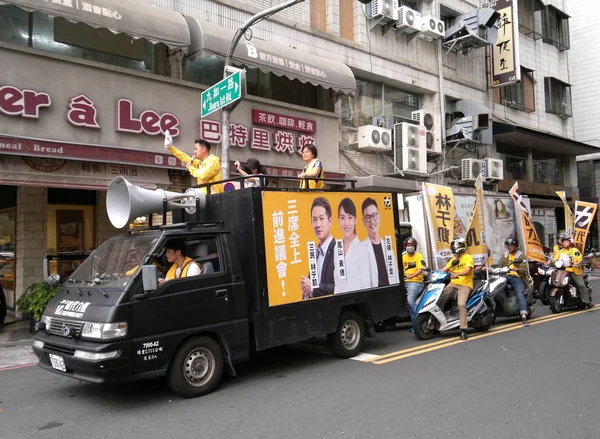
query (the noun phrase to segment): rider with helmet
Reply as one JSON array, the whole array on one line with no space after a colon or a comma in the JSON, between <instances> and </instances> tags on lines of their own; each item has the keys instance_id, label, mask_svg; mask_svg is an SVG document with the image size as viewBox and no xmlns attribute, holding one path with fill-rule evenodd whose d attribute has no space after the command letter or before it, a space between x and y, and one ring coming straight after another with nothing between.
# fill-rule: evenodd
<instances>
[{"instance_id":1,"label":"rider with helmet","mask_svg":"<svg viewBox=\"0 0 600 439\"><path fill-rule=\"evenodd\" d=\"M454 255L442 270L451 273L451 281L444 289L439 303L438 304L439 308L443 310L448 299L455 291L457 294L457 298L460 322L460 329L461 331L460 340L467 340L467 309L466 305L470 294L473 288L473 278L474 260L472 256L466 253L466 241L462 238L454 238L450 245L450 249Z\"/></svg>"},{"instance_id":2,"label":"rider with helmet","mask_svg":"<svg viewBox=\"0 0 600 439\"><path fill-rule=\"evenodd\" d=\"M562 241L562 247L554 256L554 261L558 261L561 257L565 257L569 258L571 262L571 266L566 268L570 275L580 294L582 303L586 303L588 308L594 307L593 305L583 278L583 269L582 264L583 256L579 250L574 245L574 241L572 237L568 235L564 235Z\"/></svg>"},{"instance_id":3,"label":"rider with helmet","mask_svg":"<svg viewBox=\"0 0 600 439\"><path fill-rule=\"evenodd\" d=\"M409 237L404 240L404 250L402 257L404 272L405 287L407 292L407 299L411 321L410 333L414 332L414 324L417 316L416 313L417 298L423 287L423 270L427 268L423 256L417 251L418 243L414 237Z\"/></svg>"},{"instance_id":4,"label":"rider with helmet","mask_svg":"<svg viewBox=\"0 0 600 439\"><path fill-rule=\"evenodd\" d=\"M519 243L517 239L513 237L510 237L505 240L506 251L498 263L512 269L506 275L507 281L512 287L516 294L519 306L521 317L521 321L524 327L530 326L527 321L528 310L527 301L525 297L525 292L527 283L527 269L525 259L515 264L515 260L524 259L524 255L518 248Z\"/></svg>"}]
</instances>

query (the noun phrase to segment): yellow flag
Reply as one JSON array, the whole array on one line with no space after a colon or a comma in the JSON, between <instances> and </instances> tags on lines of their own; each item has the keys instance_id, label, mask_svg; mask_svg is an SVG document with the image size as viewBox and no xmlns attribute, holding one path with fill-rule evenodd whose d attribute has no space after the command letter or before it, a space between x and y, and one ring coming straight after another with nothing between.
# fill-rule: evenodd
<instances>
[{"instance_id":1,"label":"yellow flag","mask_svg":"<svg viewBox=\"0 0 600 439\"><path fill-rule=\"evenodd\" d=\"M450 187L425 183L423 187L424 197L426 208L429 218L430 230L433 254L437 258L448 258L452 255L450 249L450 243L453 238L455 209L454 198L452 191Z\"/></svg>"},{"instance_id":2,"label":"yellow flag","mask_svg":"<svg viewBox=\"0 0 600 439\"><path fill-rule=\"evenodd\" d=\"M523 233L525 239L524 244L525 253L528 260L534 260L542 263L546 263L546 260L540 240L537 234L529 211L525 203L522 195L518 191L518 184L516 181L515 183L509 192L514 201L516 207L520 210L521 222Z\"/></svg>"},{"instance_id":3,"label":"yellow flag","mask_svg":"<svg viewBox=\"0 0 600 439\"><path fill-rule=\"evenodd\" d=\"M483 191L482 178L480 174L475 183L476 195L466 237L467 251L474 259L476 265L481 265L485 264L488 258L488 252L485 233L485 224L483 202Z\"/></svg>"},{"instance_id":4,"label":"yellow flag","mask_svg":"<svg viewBox=\"0 0 600 439\"><path fill-rule=\"evenodd\" d=\"M582 253L584 251L585 245L590 228L597 210L598 205L596 203L592 203L580 201L575 201L574 235L575 245Z\"/></svg>"},{"instance_id":5,"label":"yellow flag","mask_svg":"<svg viewBox=\"0 0 600 439\"><path fill-rule=\"evenodd\" d=\"M556 193L561 200L562 200L564 204L565 214L565 230L567 234L571 235L573 232L574 222L574 218L573 213L568 204L566 198L566 191L556 191Z\"/></svg>"}]
</instances>

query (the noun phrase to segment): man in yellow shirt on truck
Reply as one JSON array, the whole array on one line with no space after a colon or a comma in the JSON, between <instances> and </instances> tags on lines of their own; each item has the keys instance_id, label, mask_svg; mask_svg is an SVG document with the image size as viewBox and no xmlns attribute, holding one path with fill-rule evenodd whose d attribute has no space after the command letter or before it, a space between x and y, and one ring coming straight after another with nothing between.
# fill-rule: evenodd
<instances>
[{"instance_id":1,"label":"man in yellow shirt on truck","mask_svg":"<svg viewBox=\"0 0 600 439\"><path fill-rule=\"evenodd\" d=\"M194 143L194 152L192 157L181 151L174 146L172 137L167 129L165 133L165 139L164 146L170 153L183 162L186 163L186 167L192 176L196 177L199 185L218 181L222 180L221 163L220 159L214 154L210 154L211 144L203 139L196 139ZM210 193L220 193L224 191L222 183L210 186ZM201 190L206 194L208 189L204 186Z\"/></svg>"}]
</instances>

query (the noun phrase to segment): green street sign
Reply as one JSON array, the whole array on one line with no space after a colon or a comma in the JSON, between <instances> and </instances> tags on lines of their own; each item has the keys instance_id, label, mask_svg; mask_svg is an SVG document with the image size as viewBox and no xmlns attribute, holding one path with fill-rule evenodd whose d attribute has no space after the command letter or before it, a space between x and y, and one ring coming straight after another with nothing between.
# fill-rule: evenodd
<instances>
[{"instance_id":1,"label":"green street sign","mask_svg":"<svg viewBox=\"0 0 600 439\"><path fill-rule=\"evenodd\" d=\"M216 111L228 106L233 103L241 99L245 94L245 71L236 71L236 72L212 86L201 94L201 117L203 118Z\"/></svg>"}]
</instances>

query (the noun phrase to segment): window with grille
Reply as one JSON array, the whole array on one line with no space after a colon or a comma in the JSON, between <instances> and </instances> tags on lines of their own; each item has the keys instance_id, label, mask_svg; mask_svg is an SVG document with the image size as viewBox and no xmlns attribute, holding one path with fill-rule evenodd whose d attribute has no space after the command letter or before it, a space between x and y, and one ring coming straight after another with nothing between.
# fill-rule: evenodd
<instances>
[{"instance_id":1,"label":"window with grille","mask_svg":"<svg viewBox=\"0 0 600 439\"><path fill-rule=\"evenodd\" d=\"M544 9L544 5L538 0L518 0L519 29L522 34L530 36L536 40L543 37L542 36L541 11Z\"/></svg>"},{"instance_id":2,"label":"window with grille","mask_svg":"<svg viewBox=\"0 0 600 439\"><path fill-rule=\"evenodd\" d=\"M570 85L555 78L549 77L544 78L545 92L545 99L546 113L555 114L562 118L572 117L571 87Z\"/></svg>"},{"instance_id":3,"label":"window with grille","mask_svg":"<svg viewBox=\"0 0 600 439\"><path fill-rule=\"evenodd\" d=\"M418 11L418 9L416 1L404 0L399 0L399 7L405 6L413 10Z\"/></svg>"},{"instance_id":4,"label":"window with grille","mask_svg":"<svg viewBox=\"0 0 600 439\"><path fill-rule=\"evenodd\" d=\"M521 67L521 81L518 83L506 86L500 87L500 103L507 106L521 111L530 112L535 112L535 81L533 75L533 70Z\"/></svg>"},{"instance_id":5,"label":"window with grille","mask_svg":"<svg viewBox=\"0 0 600 439\"><path fill-rule=\"evenodd\" d=\"M568 15L567 15L553 6L547 6L541 10L542 38L545 43L551 44L558 48L561 51L569 49L570 45Z\"/></svg>"}]
</instances>

